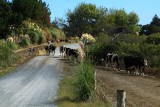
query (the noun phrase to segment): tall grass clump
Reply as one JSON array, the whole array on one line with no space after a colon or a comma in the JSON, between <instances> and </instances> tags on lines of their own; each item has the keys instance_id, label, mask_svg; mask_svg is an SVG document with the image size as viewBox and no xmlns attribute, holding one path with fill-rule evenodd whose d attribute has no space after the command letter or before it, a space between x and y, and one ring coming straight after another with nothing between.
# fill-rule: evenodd
<instances>
[{"instance_id":1,"label":"tall grass clump","mask_svg":"<svg viewBox=\"0 0 160 107\"><path fill-rule=\"evenodd\" d=\"M14 63L15 63L16 59L17 61L17 56L13 53L11 48L5 43L0 42L0 68L5 68L9 66Z\"/></svg>"},{"instance_id":2,"label":"tall grass clump","mask_svg":"<svg viewBox=\"0 0 160 107\"><path fill-rule=\"evenodd\" d=\"M30 40L28 39L30 38L22 37L20 45L21 46L23 47L31 45L30 44Z\"/></svg>"},{"instance_id":3,"label":"tall grass clump","mask_svg":"<svg viewBox=\"0 0 160 107\"><path fill-rule=\"evenodd\" d=\"M30 31L29 34L29 36L31 39L32 44L37 44L39 40L39 37L38 32L32 31Z\"/></svg>"},{"instance_id":4,"label":"tall grass clump","mask_svg":"<svg viewBox=\"0 0 160 107\"><path fill-rule=\"evenodd\" d=\"M79 101L85 101L89 99L93 96L94 86L94 69L92 65L88 59L85 59L85 61L82 61L84 62L80 64L78 68L78 73L76 83L77 89L76 93L78 102Z\"/></svg>"},{"instance_id":5,"label":"tall grass clump","mask_svg":"<svg viewBox=\"0 0 160 107\"><path fill-rule=\"evenodd\" d=\"M15 50L19 48L18 44L14 43L16 42L6 41L7 46L13 50Z\"/></svg>"},{"instance_id":6,"label":"tall grass clump","mask_svg":"<svg viewBox=\"0 0 160 107\"><path fill-rule=\"evenodd\" d=\"M39 37L38 44L42 44L42 43L46 42L46 40L45 36L39 33Z\"/></svg>"}]
</instances>

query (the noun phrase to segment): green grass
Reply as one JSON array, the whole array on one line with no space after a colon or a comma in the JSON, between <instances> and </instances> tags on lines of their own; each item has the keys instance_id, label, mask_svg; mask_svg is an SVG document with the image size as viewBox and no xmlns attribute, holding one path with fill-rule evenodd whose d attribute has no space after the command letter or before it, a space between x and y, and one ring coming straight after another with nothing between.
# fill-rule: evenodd
<instances>
[{"instance_id":1,"label":"green grass","mask_svg":"<svg viewBox=\"0 0 160 107\"><path fill-rule=\"evenodd\" d=\"M61 81L59 91L57 103L58 103L58 107L106 107L104 103L99 101L97 101L99 100L95 98L94 100L90 101L84 101L80 102L76 101L76 97L75 90L76 90L75 83L73 79L75 78L73 77L65 76Z\"/></svg>"},{"instance_id":2,"label":"green grass","mask_svg":"<svg viewBox=\"0 0 160 107\"><path fill-rule=\"evenodd\" d=\"M92 98L93 96L94 98L94 83L95 85L94 78L94 70L92 65L89 60L84 60L83 63L82 63L78 66L78 70L76 82L77 92L76 90L77 96L77 100L80 101L85 101Z\"/></svg>"},{"instance_id":3,"label":"green grass","mask_svg":"<svg viewBox=\"0 0 160 107\"><path fill-rule=\"evenodd\" d=\"M101 102L95 95L94 98L88 100L82 101L78 101L77 99L77 95L80 93L77 93L77 85L75 84L77 79L77 74L76 70L78 69L77 66L78 65L73 65L73 63L67 62L63 65L63 73L64 75L60 83L60 86L58 92L58 96L57 101L58 107L107 107L105 103Z\"/></svg>"}]
</instances>

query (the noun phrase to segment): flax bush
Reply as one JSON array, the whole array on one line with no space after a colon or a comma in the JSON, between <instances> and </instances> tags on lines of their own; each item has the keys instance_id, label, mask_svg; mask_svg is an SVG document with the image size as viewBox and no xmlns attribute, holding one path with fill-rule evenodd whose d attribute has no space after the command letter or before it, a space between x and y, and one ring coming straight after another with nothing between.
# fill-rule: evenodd
<instances>
[{"instance_id":1,"label":"flax bush","mask_svg":"<svg viewBox=\"0 0 160 107\"><path fill-rule=\"evenodd\" d=\"M76 92L77 96L77 100L79 101L83 101L87 100L92 97L94 89L94 71L93 67L90 62L89 60L85 60L84 62L79 65L77 78L76 82L77 90Z\"/></svg>"}]
</instances>

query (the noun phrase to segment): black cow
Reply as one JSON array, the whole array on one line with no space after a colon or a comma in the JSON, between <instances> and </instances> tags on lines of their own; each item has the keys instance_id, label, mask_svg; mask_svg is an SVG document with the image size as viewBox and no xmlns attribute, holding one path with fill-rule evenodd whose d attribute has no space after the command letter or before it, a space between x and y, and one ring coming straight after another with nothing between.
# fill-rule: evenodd
<instances>
[{"instance_id":1,"label":"black cow","mask_svg":"<svg viewBox=\"0 0 160 107\"><path fill-rule=\"evenodd\" d=\"M78 55L79 56L78 50L74 49L70 49L69 52L69 57L70 55L73 59L74 57L74 59L75 64L78 59Z\"/></svg>"},{"instance_id":2,"label":"black cow","mask_svg":"<svg viewBox=\"0 0 160 107\"><path fill-rule=\"evenodd\" d=\"M63 58L64 56L66 47L62 46L59 47L60 54Z\"/></svg>"},{"instance_id":3,"label":"black cow","mask_svg":"<svg viewBox=\"0 0 160 107\"><path fill-rule=\"evenodd\" d=\"M138 70L139 71L138 74L140 74L144 75L145 71L145 65L147 65L147 60L142 57L138 56L125 56L124 59L125 68L128 73L128 70L130 74L131 72L131 74L135 72L132 71L135 71L134 68Z\"/></svg>"},{"instance_id":4,"label":"black cow","mask_svg":"<svg viewBox=\"0 0 160 107\"><path fill-rule=\"evenodd\" d=\"M46 45L45 48L46 51L46 55L50 55L51 49L50 51L50 46Z\"/></svg>"},{"instance_id":5,"label":"black cow","mask_svg":"<svg viewBox=\"0 0 160 107\"><path fill-rule=\"evenodd\" d=\"M50 50L53 54L54 55L55 54L56 46L51 44L50 46Z\"/></svg>"}]
</instances>

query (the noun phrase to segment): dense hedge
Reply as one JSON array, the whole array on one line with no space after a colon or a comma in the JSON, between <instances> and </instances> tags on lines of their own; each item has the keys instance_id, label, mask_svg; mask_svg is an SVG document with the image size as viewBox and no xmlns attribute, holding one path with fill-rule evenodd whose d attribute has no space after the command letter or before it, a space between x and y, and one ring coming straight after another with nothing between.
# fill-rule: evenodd
<instances>
[{"instance_id":1,"label":"dense hedge","mask_svg":"<svg viewBox=\"0 0 160 107\"><path fill-rule=\"evenodd\" d=\"M121 57L123 58L123 56L127 55L142 56L150 61L149 62L149 63L151 67L160 67L160 56L159 58L160 52L160 48L159 41L160 43L159 37L160 39L160 34L156 34L148 36L149 37L144 36L132 35L128 34L122 35L118 35L114 36L114 37L102 34L100 34L95 44L92 44L89 48L89 52L87 53L91 56L94 56L99 57L99 56L103 57L104 54L109 53L116 53Z\"/></svg>"}]
</instances>

